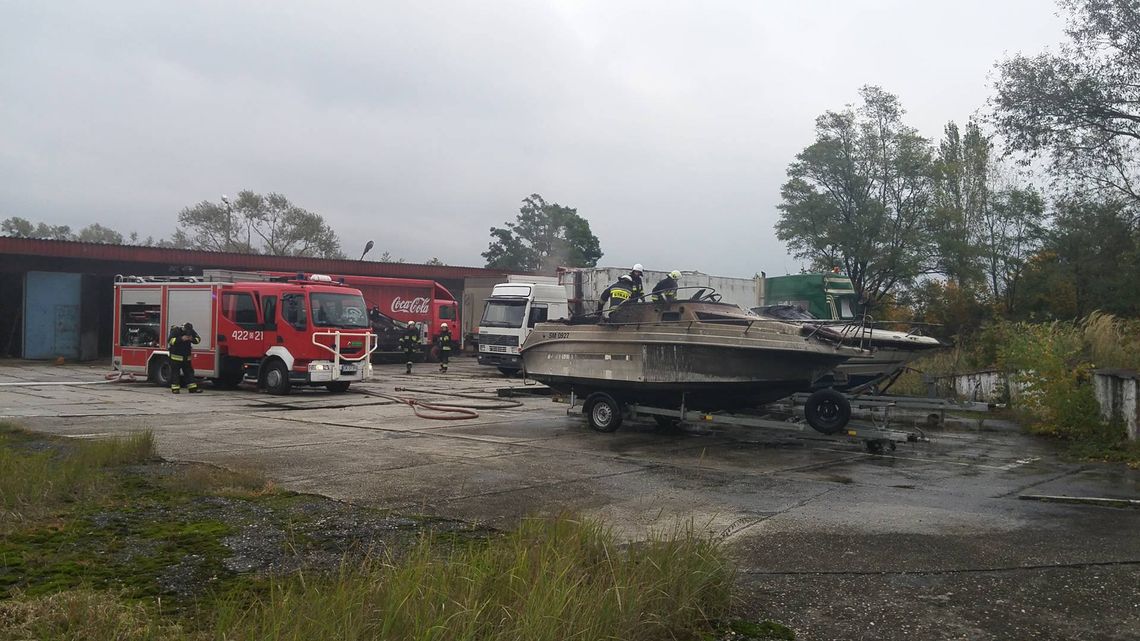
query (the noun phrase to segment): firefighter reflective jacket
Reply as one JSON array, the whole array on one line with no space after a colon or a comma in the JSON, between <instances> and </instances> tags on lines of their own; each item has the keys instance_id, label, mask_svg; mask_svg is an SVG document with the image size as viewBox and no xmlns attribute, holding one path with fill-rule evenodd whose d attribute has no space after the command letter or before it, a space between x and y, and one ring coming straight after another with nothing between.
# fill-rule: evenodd
<instances>
[{"instance_id":1,"label":"firefighter reflective jacket","mask_svg":"<svg viewBox=\"0 0 1140 641\"><path fill-rule=\"evenodd\" d=\"M626 284L630 282L623 279L604 290L600 297L598 309L603 309L608 301L611 308L616 307L629 300L633 294L631 286Z\"/></svg>"},{"instance_id":2,"label":"firefighter reflective jacket","mask_svg":"<svg viewBox=\"0 0 1140 641\"><path fill-rule=\"evenodd\" d=\"M413 325L408 328L399 340L400 348L407 352L419 351L421 343L419 329Z\"/></svg>"},{"instance_id":3,"label":"firefighter reflective jacket","mask_svg":"<svg viewBox=\"0 0 1140 641\"><path fill-rule=\"evenodd\" d=\"M653 301L671 300L675 300L677 295L677 281L671 277L666 276L655 285L653 291Z\"/></svg>"},{"instance_id":4,"label":"firefighter reflective jacket","mask_svg":"<svg viewBox=\"0 0 1140 641\"><path fill-rule=\"evenodd\" d=\"M441 350L450 351L452 348L452 338L449 329L443 329L437 338L438 344Z\"/></svg>"},{"instance_id":5,"label":"firefighter reflective jacket","mask_svg":"<svg viewBox=\"0 0 1140 641\"><path fill-rule=\"evenodd\" d=\"M172 326L167 342L171 361L179 361L188 359L191 356L192 346L198 344L202 341L196 331L192 330L187 331L184 327ZM190 340L182 340L183 335L190 335Z\"/></svg>"}]
</instances>

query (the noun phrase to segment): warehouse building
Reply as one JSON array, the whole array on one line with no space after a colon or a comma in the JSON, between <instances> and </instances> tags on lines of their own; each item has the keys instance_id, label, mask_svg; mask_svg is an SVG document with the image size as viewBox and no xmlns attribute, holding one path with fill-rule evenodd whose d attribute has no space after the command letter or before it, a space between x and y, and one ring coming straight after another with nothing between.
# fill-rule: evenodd
<instances>
[{"instance_id":1,"label":"warehouse building","mask_svg":"<svg viewBox=\"0 0 1140 641\"><path fill-rule=\"evenodd\" d=\"M496 280L504 277L501 271L468 267L256 255L151 247L0 237L0 356L31 359L94 360L112 355L113 285L116 275L197 276L207 269L294 272L432 279L448 288L459 302L482 306L482 299L466 301L463 295L466 279Z\"/></svg>"}]
</instances>

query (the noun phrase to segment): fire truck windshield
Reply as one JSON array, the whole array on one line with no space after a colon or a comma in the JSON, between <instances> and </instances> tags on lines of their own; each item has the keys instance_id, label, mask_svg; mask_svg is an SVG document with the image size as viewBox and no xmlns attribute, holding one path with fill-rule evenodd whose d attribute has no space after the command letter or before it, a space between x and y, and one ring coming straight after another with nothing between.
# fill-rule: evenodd
<instances>
[{"instance_id":1,"label":"fire truck windshield","mask_svg":"<svg viewBox=\"0 0 1140 641\"><path fill-rule=\"evenodd\" d=\"M314 326L348 328L370 328L366 307L363 298L358 294L350 294L315 292L310 295L313 321Z\"/></svg>"}]
</instances>

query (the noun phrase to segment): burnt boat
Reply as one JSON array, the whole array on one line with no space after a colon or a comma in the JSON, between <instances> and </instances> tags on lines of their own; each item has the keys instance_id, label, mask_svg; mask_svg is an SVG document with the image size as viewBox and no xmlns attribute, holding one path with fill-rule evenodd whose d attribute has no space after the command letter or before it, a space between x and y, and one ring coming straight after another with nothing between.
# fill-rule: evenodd
<instances>
[{"instance_id":1,"label":"burnt boat","mask_svg":"<svg viewBox=\"0 0 1140 641\"><path fill-rule=\"evenodd\" d=\"M758 406L810 388L839 365L864 351L802 334L800 325L761 317L724 302L712 290L698 290L690 299L656 302L628 302L613 310L607 318L589 317L537 324L519 350L526 376L565 394L572 392L582 397L601 392L616 398L619 404L636 403L665 407L686 406L710 410L725 410Z\"/></svg>"},{"instance_id":2,"label":"burnt boat","mask_svg":"<svg viewBox=\"0 0 1140 641\"><path fill-rule=\"evenodd\" d=\"M915 333L883 329L870 324L847 321L840 322L818 319L799 307L791 305L773 305L751 309L755 313L764 318L784 321L799 325L803 335L822 339L840 345L859 348L863 351L837 367L833 387L841 391L860 392L876 386L882 392L900 376L908 364L923 354L948 346L937 339Z\"/></svg>"}]
</instances>

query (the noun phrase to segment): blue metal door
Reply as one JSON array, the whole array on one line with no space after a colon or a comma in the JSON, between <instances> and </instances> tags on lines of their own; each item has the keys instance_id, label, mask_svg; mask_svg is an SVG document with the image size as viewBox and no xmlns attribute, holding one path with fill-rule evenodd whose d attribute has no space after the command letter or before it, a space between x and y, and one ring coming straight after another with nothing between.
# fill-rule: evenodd
<instances>
[{"instance_id":1,"label":"blue metal door","mask_svg":"<svg viewBox=\"0 0 1140 641\"><path fill-rule=\"evenodd\" d=\"M24 309L24 357L30 359L52 359L61 356L71 360L79 357L81 274L30 271L26 275Z\"/></svg>"}]
</instances>

